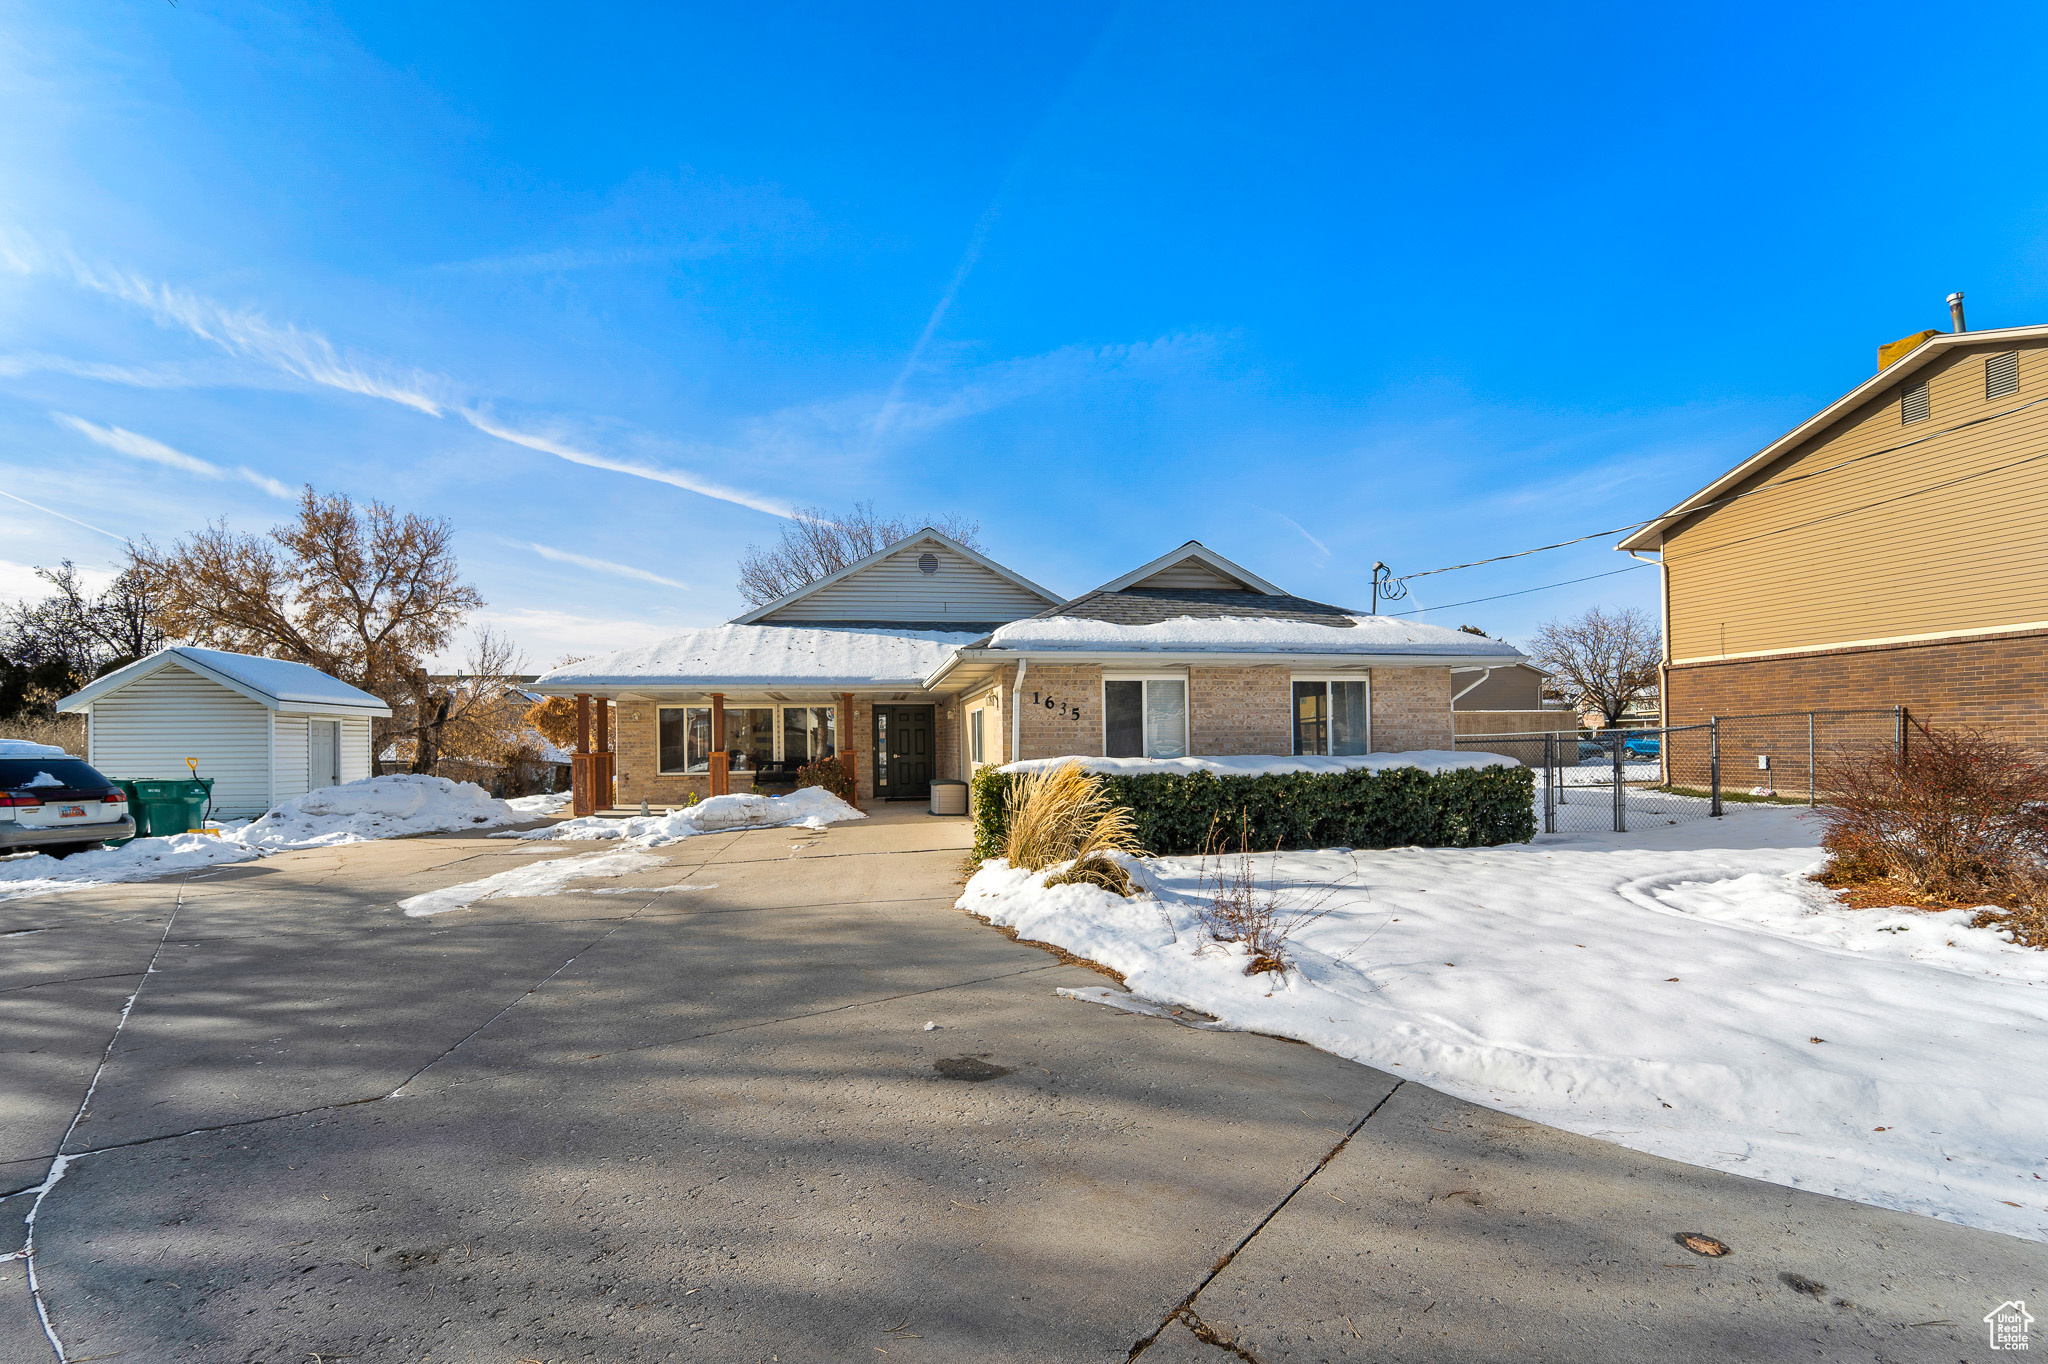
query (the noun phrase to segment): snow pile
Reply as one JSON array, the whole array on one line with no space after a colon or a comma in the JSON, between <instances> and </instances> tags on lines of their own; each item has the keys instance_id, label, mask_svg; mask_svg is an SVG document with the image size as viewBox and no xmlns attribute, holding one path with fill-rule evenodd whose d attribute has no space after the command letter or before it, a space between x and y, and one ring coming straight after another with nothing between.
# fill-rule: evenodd
<instances>
[{"instance_id":1,"label":"snow pile","mask_svg":"<svg viewBox=\"0 0 2048 1364\"><path fill-rule=\"evenodd\" d=\"M40 770L29 782L25 783L25 787L64 787L66 783L52 774Z\"/></svg>"},{"instance_id":2,"label":"snow pile","mask_svg":"<svg viewBox=\"0 0 2048 1364\"><path fill-rule=\"evenodd\" d=\"M587 817L565 821L543 829L496 834L492 837L578 841L621 840L647 847L661 846L701 834L776 827L823 828L830 824L865 818L864 814L822 787L800 787L786 795L772 797L751 793L735 793L711 798L667 814L619 818Z\"/></svg>"},{"instance_id":3,"label":"snow pile","mask_svg":"<svg viewBox=\"0 0 2048 1364\"><path fill-rule=\"evenodd\" d=\"M144 880L214 864L250 860L260 855L387 838L497 827L548 817L540 801L564 801L566 797L533 797L520 804L493 800L481 787L437 777L406 774L380 777L314 790L252 822L223 824L219 838L192 834L135 839L121 847L74 853L61 860L44 854L0 860L0 900Z\"/></svg>"},{"instance_id":4,"label":"snow pile","mask_svg":"<svg viewBox=\"0 0 2048 1364\"><path fill-rule=\"evenodd\" d=\"M633 848L603 851L524 865L488 877L401 900L398 907L409 917L424 917L462 909L483 900L510 897L550 896L561 892L570 882L584 879L622 876L666 866L665 859Z\"/></svg>"},{"instance_id":5,"label":"snow pile","mask_svg":"<svg viewBox=\"0 0 2048 1364\"><path fill-rule=\"evenodd\" d=\"M398 774L317 789L284 804L237 832L238 841L265 851L281 851L388 838L502 826L538 817L520 813L472 783L414 774Z\"/></svg>"},{"instance_id":6,"label":"snow pile","mask_svg":"<svg viewBox=\"0 0 2048 1364\"><path fill-rule=\"evenodd\" d=\"M992 860L967 885L961 907L1119 970L1143 1000L1205 1010L1227 1026L1293 1037L1472 1101L1668 1158L2037 1240L2048 1239L2048 956L1967 926L1967 912L1851 911L1806 878L1820 861L1815 822L1802 810L1758 808L1632 835L1539 836L1533 844L1488 848L1284 853L1257 866L1296 896L1328 886L1330 914L1300 931L1286 977L1245 977L1243 948L1213 944L1199 926L1200 868L1195 858L1135 862L1151 893L1126 901L1087 884L1055 887Z\"/></svg>"},{"instance_id":7,"label":"snow pile","mask_svg":"<svg viewBox=\"0 0 2048 1364\"><path fill-rule=\"evenodd\" d=\"M1208 773L1218 776L1259 776L1296 773L1331 773L1362 769L1374 772L1413 767L1431 773L1520 765L1514 759L1494 754L1430 750L1350 756L1277 756L1189 757L1165 759L1091 757L1086 755L1017 761L999 768L1004 773L1033 772L1077 760L1087 772L1119 776Z\"/></svg>"},{"instance_id":8,"label":"snow pile","mask_svg":"<svg viewBox=\"0 0 2048 1364\"><path fill-rule=\"evenodd\" d=\"M61 758L73 756L61 747L16 739L0 739L0 758Z\"/></svg>"},{"instance_id":9,"label":"snow pile","mask_svg":"<svg viewBox=\"0 0 2048 1364\"><path fill-rule=\"evenodd\" d=\"M221 864L252 860L260 854L231 838L185 833L159 838L136 839L121 847L73 853L61 860L44 854L0 860L0 901L111 884L140 881Z\"/></svg>"},{"instance_id":10,"label":"snow pile","mask_svg":"<svg viewBox=\"0 0 2048 1364\"><path fill-rule=\"evenodd\" d=\"M991 637L992 648L1025 650L1098 650L1178 652L1275 653L1453 656L1492 660L1504 665L1524 658L1512 645L1450 628L1388 617L1355 615L1342 618L1345 624L1271 618L1229 617L1181 617L1139 626L1071 616L1033 617L1003 625Z\"/></svg>"},{"instance_id":11,"label":"snow pile","mask_svg":"<svg viewBox=\"0 0 2048 1364\"><path fill-rule=\"evenodd\" d=\"M572 792L564 791L508 799L504 803L524 820L548 818L557 815L571 804Z\"/></svg>"}]
</instances>

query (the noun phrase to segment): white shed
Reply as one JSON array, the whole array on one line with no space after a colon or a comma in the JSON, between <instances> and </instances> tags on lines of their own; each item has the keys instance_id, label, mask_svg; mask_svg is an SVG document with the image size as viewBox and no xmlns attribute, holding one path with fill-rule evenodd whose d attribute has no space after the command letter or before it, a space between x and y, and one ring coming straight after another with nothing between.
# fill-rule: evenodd
<instances>
[{"instance_id":1,"label":"white shed","mask_svg":"<svg viewBox=\"0 0 2048 1364\"><path fill-rule=\"evenodd\" d=\"M219 817L255 816L315 788L371 777L371 719L392 714L381 700L307 665L256 656L176 645L109 674L60 702L58 710L87 715L88 761L111 779L187 777L187 758L196 759L198 775L214 778L213 809Z\"/></svg>"}]
</instances>

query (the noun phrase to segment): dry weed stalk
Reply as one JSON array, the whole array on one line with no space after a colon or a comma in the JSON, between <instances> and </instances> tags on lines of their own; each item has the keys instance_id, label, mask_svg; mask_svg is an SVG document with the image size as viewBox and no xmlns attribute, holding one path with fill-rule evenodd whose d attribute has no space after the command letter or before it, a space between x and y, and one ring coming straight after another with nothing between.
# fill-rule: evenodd
<instances>
[{"instance_id":1,"label":"dry weed stalk","mask_svg":"<svg viewBox=\"0 0 2048 1364\"><path fill-rule=\"evenodd\" d=\"M1091 883L1128 897L1134 890L1129 874L1108 854L1140 851L1130 810L1109 802L1100 779L1085 772L1079 761L1069 761L1025 775L1011 789L1005 851L1010 866L1033 872L1071 861L1073 865L1046 884Z\"/></svg>"},{"instance_id":2,"label":"dry weed stalk","mask_svg":"<svg viewBox=\"0 0 2048 1364\"><path fill-rule=\"evenodd\" d=\"M1350 877L1308 888L1280 886L1277 874L1278 846L1265 855L1268 859L1263 881L1255 862L1260 855L1251 844L1249 818L1244 817L1234 838L1225 834L1213 820L1206 839L1199 880L1205 902L1196 914L1211 938L1220 943L1243 943L1250 957L1244 974L1283 974L1292 967L1287 954L1294 935L1332 911L1331 899Z\"/></svg>"}]
</instances>

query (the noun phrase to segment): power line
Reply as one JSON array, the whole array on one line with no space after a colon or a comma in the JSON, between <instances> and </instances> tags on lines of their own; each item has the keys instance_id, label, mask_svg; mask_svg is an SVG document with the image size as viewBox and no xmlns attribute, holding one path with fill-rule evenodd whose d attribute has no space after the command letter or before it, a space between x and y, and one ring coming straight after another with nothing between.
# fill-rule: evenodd
<instances>
[{"instance_id":1,"label":"power line","mask_svg":"<svg viewBox=\"0 0 2048 1364\"><path fill-rule=\"evenodd\" d=\"M1415 610L1395 613L1391 612L1379 613L1386 616L1407 616L1496 600L1548 590L1554 588L1637 571L1654 565L1648 562L1640 562L1624 568L1527 589L1438 606L1422 607Z\"/></svg>"},{"instance_id":2,"label":"power line","mask_svg":"<svg viewBox=\"0 0 2048 1364\"><path fill-rule=\"evenodd\" d=\"M1832 465L1798 474L1744 491L1682 509L1682 514L1689 515L1822 476L1863 461L1899 451L1975 426L2017 414L2048 401L2047 395L2005 411L1968 420L1894 445L1852 456ZM1525 550L1401 576L1397 581L1410 580L1528 556L1640 529L1674 514L1667 512L1635 523Z\"/></svg>"}]
</instances>

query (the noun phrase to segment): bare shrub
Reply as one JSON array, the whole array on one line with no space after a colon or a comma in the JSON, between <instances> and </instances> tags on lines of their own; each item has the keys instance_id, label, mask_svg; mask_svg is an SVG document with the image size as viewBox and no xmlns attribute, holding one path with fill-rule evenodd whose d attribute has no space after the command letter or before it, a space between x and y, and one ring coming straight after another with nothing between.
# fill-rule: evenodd
<instances>
[{"instance_id":1,"label":"bare shrub","mask_svg":"<svg viewBox=\"0 0 2048 1364\"><path fill-rule=\"evenodd\" d=\"M1035 872L1067 862L1076 863L1062 878L1047 884L1087 881L1126 895L1132 893L1128 875L1108 854L1115 852L1134 853L1140 851L1130 810L1108 801L1101 779L1087 773L1078 761L1069 761L1031 773L1014 783L1009 794L1005 854L1012 867Z\"/></svg>"},{"instance_id":2,"label":"bare shrub","mask_svg":"<svg viewBox=\"0 0 2048 1364\"><path fill-rule=\"evenodd\" d=\"M1090 884L1127 898L1136 893L1136 886L1128 871L1121 865L1105 855L1094 853L1077 860L1064 870L1046 878L1044 884L1050 886L1069 884Z\"/></svg>"},{"instance_id":3,"label":"bare shrub","mask_svg":"<svg viewBox=\"0 0 2048 1364\"><path fill-rule=\"evenodd\" d=\"M1821 774L1832 803L1823 809L1823 844L1831 859L1821 878L1838 886L1890 879L1923 897L1948 901L1990 901L2010 910L2038 912L2048 901L2048 758L2024 747L1971 730L1917 726L1904 754L1887 744L1836 757Z\"/></svg>"},{"instance_id":4,"label":"bare shrub","mask_svg":"<svg viewBox=\"0 0 2048 1364\"><path fill-rule=\"evenodd\" d=\"M821 787L850 805L855 802L855 782L843 762L836 756L822 756L804 764L798 769L797 787Z\"/></svg>"},{"instance_id":5,"label":"bare shrub","mask_svg":"<svg viewBox=\"0 0 2048 1364\"><path fill-rule=\"evenodd\" d=\"M74 756L83 757L86 752L86 725L84 716L75 714L25 714L0 722L0 739L16 739L59 747Z\"/></svg>"},{"instance_id":6,"label":"bare shrub","mask_svg":"<svg viewBox=\"0 0 2048 1364\"><path fill-rule=\"evenodd\" d=\"M1244 974L1283 974L1292 967L1288 952L1292 937L1332 911L1331 898L1350 878L1304 887L1281 885L1278 878L1278 847L1263 855L1251 846L1248 816L1232 834L1212 822L1201 864L1200 883L1203 902L1196 916L1211 938L1220 943L1244 943L1250 957ZM1262 877L1257 861L1262 855L1267 859Z\"/></svg>"}]
</instances>

